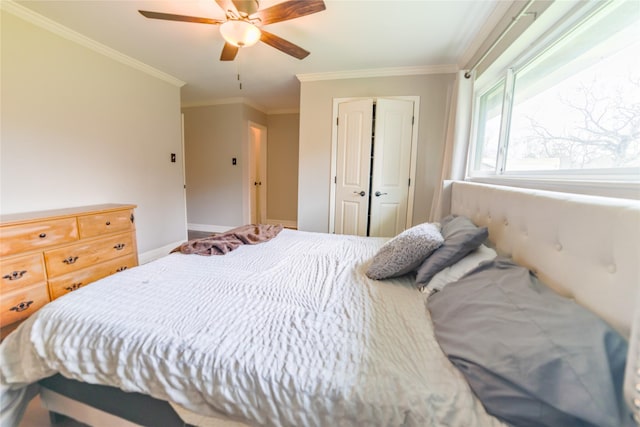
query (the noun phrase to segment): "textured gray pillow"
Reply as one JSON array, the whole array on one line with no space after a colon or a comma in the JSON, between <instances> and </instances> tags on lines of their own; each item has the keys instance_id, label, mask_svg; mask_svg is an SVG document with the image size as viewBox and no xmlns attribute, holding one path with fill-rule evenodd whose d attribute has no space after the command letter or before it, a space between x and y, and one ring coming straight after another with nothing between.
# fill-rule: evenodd
<instances>
[{"instance_id":1,"label":"textured gray pillow","mask_svg":"<svg viewBox=\"0 0 640 427\"><path fill-rule=\"evenodd\" d=\"M467 218L463 216L448 217L443 220L443 226L441 232L444 238L444 244L424 261L417 271L416 283L420 289L428 283L435 274L447 267L452 265L477 248L485 241L488 236L488 231L486 227L479 228L475 225Z\"/></svg>"},{"instance_id":2,"label":"textured gray pillow","mask_svg":"<svg viewBox=\"0 0 640 427\"><path fill-rule=\"evenodd\" d=\"M378 280L401 276L414 270L421 264L423 260L439 247L443 244L444 239L440 232L438 224L424 223L406 230L384 244L375 255L366 273L368 277Z\"/></svg>"},{"instance_id":3,"label":"textured gray pillow","mask_svg":"<svg viewBox=\"0 0 640 427\"><path fill-rule=\"evenodd\" d=\"M462 373L489 413L513 426L554 426L570 427L602 426L619 427L633 424L623 401L622 387L628 343L621 336L601 319L576 303L555 293L526 269L515 264L509 259L501 257L484 263L458 281L447 285L442 291L432 295L428 302L436 337L445 354Z\"/></svg>"}]
</instances>

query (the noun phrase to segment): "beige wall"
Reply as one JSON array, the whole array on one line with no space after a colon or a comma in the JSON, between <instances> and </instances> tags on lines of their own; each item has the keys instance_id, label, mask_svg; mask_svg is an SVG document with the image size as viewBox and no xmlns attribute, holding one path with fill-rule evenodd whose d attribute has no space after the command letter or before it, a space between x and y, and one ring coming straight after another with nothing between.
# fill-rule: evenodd
<instances>
[{"instance_id":1,"label":"beige wall","mask_svg":"<svg viewBox=\"0 0 640 427\"><path fill-rule=\"evenodd\" d=\"M184 108L184 124L188 223L195 229L204 229L215 231L219 228L227 228L244 224L243 211L245 200L244 178L247 172L248 154L248 121L263 125L267 124L266 115L250 106L240 103ZM233 157L237 159L236 165L231 164Z\"/></svg>"},{"instance_id":2,"label":"beige wall","mask_svg":"<svg viewBox=\"0 0 640 427\"><path fill-rule=\"evenodd\" d=\"M170 153L181 154L180 92L178 87L118 62L3 11L1 34L1 109L0 187L1 213L10 213L112 202L138 204L136 214L138 245L141 253L171 245L186 238L183 189L182 162L170 163Z\"/></svg>"},{"instance_id":3,"label":"beige wall","mask_svg":"<svg viewBox=\"0 0 640 427\"><path fill-rule=\"evenodd\" d=\"M435 187L439 179L444 141L448 102L455 74L439 74L437 75L424 75L301 82L298 202L298 229L310 231L327 232L329 228L329 207L332 113L333 98L358 97L406 96L420 96L420 113L416 170L417 168L413 217L413 223L416 224L427 220Z\"/></svg>"},{"instance_id":4,"label":"beige wall","mask_svg":"<svg viewBox=\"0 0 640 427\"><path fill-rule=\"evenodd\" d=\"M299 114L277 114L268 116L268 142L267 163L268 179L267 198L268 202L267 209L267 218L271 220L295 223L297 219L298 199L298 154Z\"/></svg>"}]
</instances>

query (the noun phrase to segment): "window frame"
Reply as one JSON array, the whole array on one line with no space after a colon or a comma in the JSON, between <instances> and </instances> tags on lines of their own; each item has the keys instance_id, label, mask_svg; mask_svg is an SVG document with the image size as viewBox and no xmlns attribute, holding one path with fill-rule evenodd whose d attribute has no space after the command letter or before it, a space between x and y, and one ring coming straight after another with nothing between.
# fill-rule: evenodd
<instances>
[{"instance_id":1,"label":"window frame","mask_svg":"<svg viewBox=\"0 0 640 427\"><path fill-rule=\"evenodd\" d=\"M577 7L555 20L549 29L531 40L526 51L510 61L498 58L499 68L490 66L477 81L474 90L472 122L466 174L466 180L504 185L511 185L578 193L640 199L640 174L634 168L537 170L533 171L505 171L510 125L514 97L515 75L558 43L562 43L564 38L595 15L610 7L609 2L598 2ZM502 112L496 166L494 171L474 169L483 149L480 140L482 122L481 101L482 96L494 90L502 82L504 86Z\"/></svg>"}]
</instances>

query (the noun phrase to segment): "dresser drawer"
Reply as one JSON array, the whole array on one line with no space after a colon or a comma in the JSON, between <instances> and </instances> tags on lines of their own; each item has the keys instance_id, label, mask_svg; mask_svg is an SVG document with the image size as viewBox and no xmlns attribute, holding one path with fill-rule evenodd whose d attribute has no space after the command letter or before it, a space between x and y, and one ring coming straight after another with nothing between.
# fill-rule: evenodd
<instances>
[{"instance_id":1,"label":"dresser drawer","mask_svg":"<svg viewBox=\"0 0 640 427\"><path fill-rule=\"evenodd\" d=\"M0 228L0 256L5 256L22 252L34 250L50 246L78 240L78 231L76 222L76 218L62 218L64 219L51 220L39 222L32 222Z\"/></svg>"},{"instance_id":2,"label":"dresser drawer","mask_svg":"<svg viewBox=\"0 0 640 427\"><path fill-rule=\"evenodd\" d=\"M46 266L49 277L55 277L95 265L114 258L134 254L134 248L132 232L120 234L97 240L92 240L87 242L83 242L44 252Z\"/></svg>"},{"instance_id":3,"label":"dresser drawer","mask_svg":"<svg viewBox=\"0 0 640 427\"><path fill-rule=\"evenodd\" d=\"M133 210L122 210L118 211L82 216L78 216L78 225L81 238L93 237L109 233L128 231L133 229Z\"/></svg>"},{"instance_id":4,"label":"dresser drawer","mask_svg":"<svg viewBox=\"0 0 640 427\"><path fill-rule=\"evenodd\" d=\"M2 293L21 287L33 284L38 282L42 282L46 281L43 257L42 252L33 254L0 259L0 293Z\"/></svg>"},{"instance_id":5,"label":"dresser drawer","mask_svg":"<svg viewBox=\"0 0 640 427\"><path fill-rule=\"evenodd\" d=\"M57 277L49 280L49 290L52 300L86 285L97 280L135 266L137 265L136 259L134 255L130 255L123 257L117 258L95 266L77 271L72 273Z\"/></svg>"},{"instance_id":6,"label":"dresser drawer","mask_svg":"<svg viewBox=\"0 0 640 427\"><path fill-rule=\"evenodd\" d=\"M9 292L3 293L0 305L0 327L8 325L28 317L45 304L49 302L49 298L46 283L39 283Z\"/></svg>"}]
</instances>

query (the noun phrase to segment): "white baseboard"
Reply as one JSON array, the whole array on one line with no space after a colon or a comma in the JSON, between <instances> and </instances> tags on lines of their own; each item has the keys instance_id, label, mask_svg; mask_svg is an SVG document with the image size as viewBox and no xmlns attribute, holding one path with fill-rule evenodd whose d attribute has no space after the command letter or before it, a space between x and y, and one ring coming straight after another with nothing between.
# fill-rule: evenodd
<instances>
[{"instance_id":1,"label":"white baseboard","mask_svg":"<svg viewBox=\"0 0 640 427\"><path fill-rule=\"evenodd\" d=\"M282 224L285 228L290 228L297 229L297 221L288 220L268 219L267 218L266 223L269 224L273 225Z\"/></svg>"},{"instance_id":2,"label":"white baseboard","mask_svg":"<svg viewBox=\"0 0 640 427\"><path fill-rule=\"evenodd\" d=\"M209 232L225 232L234 228L238 226L222 226L207 224L201 224L187 223L188 230L196 231Z\"/></svg>"},{"instance_id":3,"label":"white baseboard","mask_svg":"<svg viewBox=\"0 0 640 427\"><path fill-rule=\"evenodd\" d=\"M144 264L162 257L168 255L170 252L172 250L180 245L186 241L182 240L162 246L162 247L147 251L138 255L140 265Z\"/></svg>"}]
</instances>

